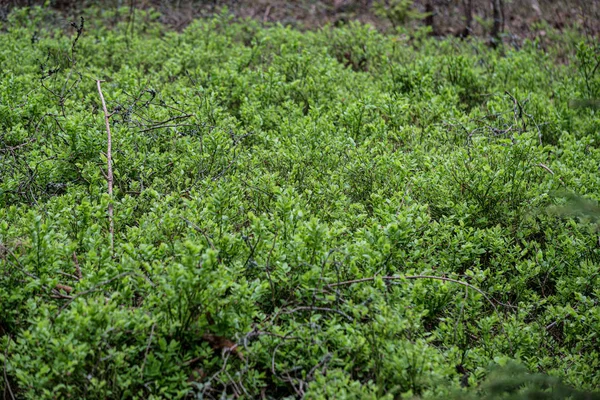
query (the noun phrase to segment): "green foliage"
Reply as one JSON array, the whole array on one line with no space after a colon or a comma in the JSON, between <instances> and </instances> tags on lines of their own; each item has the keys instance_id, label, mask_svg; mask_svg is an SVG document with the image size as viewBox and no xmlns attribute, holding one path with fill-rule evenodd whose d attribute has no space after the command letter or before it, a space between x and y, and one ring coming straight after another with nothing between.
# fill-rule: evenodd
<instances>
[{"instance_id":1,"label":"green foliage","mask_svg":"<svg viewBox=\"0 0 600 400\"><path fill-rule=\"evenodd\" d=\"M598 353L600 253L596 223L600 186L600 124L596 108L569 106L572 99L598 97L597 48L586 44L573 45L568 64L557 64L554 50L541 51L537 42L525 42L520 49L491 50L479 41L437 40L423 36L387 36L360 24L303 33L277 25L264 27L253 21L235 22L225 13L213 19L196 21L179 33L165 30L154 12L137 12L133 23L128 10L90 9L72 26L39 7L13 11L0 34L0 290L0 364L4 369L1 388L19 398L390 398L509 397L551 392L576 396L600 386L600 357ZM104 118L95 80L102 78L113 138L114 196L107 196ZM491 367L511 362L540 375L518 371L507 378L487 378ZM114 203L115 247L111 252L107 206Z\"/></svg>"},{"instance_id":2,"label":"green foliage","mask_svg":"<svg viewBox=\"0 0 600 400\"><path fill-rule=\"evenodd\" d=\"M588 99L597 99L600 95L600 45L592 46L584 42L582 42L578 45L576 54L578 71L582 78L583 82L584 93Z\"/></svg>"},{"instance_id":3,"label":"green foliage","mask_svg":"<svg viewBox=\"0 0 600 400\"><path fill-rule=\"evenodd\" d=\"M476 395L467 395L464 393L458 393L448 398L467 399L510 399L514 400L527 399L542 399L555 400L569 399L594 400L600 398L600 394L594 393L588 393L576 390L563 384L557 378L541 374L532 374L522 367L517 364L512 363L500 368L496 367L492 371L490 375L482 385L480 392Z\"/></svg>"}]
</instances>

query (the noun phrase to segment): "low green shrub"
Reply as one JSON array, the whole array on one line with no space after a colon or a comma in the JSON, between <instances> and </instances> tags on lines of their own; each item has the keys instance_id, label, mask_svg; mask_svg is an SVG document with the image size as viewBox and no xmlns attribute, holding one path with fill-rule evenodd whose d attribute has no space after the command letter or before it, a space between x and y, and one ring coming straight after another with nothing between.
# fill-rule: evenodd
<instances>
[{"instance_id":1,"label":"low green shrub","mask_svg":"<svg viewBox=\"0 0 600 400\"><path fill-rule=\"evenodd\" d=\"M597 343L600 251L596 221L576 208L594 209L600 190L597 108L570 106L572 99L597 97L597 48L584 42L544 53L534 41L519 48L488 49L482 42L404 35L388 36L359 24L304 33L280 26L233 20L225 13L214 19L196 21L177 34L158 24L156 12L137 13L131 21L128 8L111 11L91 9L71 26L43 8L13 10L0 33L0 320L0 361L5 398L407 398L573 396L600 386L600 368ZM96 80L101 78L113 136L114 195L109 198L106 181L106 134ZM495 382L489 368L515 362L529 370ZM110 246L109 202L114 206L114 251ZM557 53L570 57L565 65L554 62Z\"/></svg>"}]
</instances>

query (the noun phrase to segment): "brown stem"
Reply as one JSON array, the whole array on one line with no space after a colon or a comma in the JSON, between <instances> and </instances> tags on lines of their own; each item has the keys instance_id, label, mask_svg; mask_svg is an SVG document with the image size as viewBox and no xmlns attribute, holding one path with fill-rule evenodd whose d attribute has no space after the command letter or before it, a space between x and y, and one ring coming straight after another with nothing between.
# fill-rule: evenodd
<instances>
[{"instance_id":1,"label":"brown stem","mask_svg":"<svg viewBox=\"0 0 600 400\"><path fill-rule=\"evenodd\" d=\"M106 128L107 134L107 176L109 200L108 208L111 254L114 253L114 231L113 208L113 181L112 160L111 156L112 152L112 138L110 130L109 119L110 115L109 115L101 88L101 80L97 80L97 87L102 103Z\"/></svg>"}]
</instances>

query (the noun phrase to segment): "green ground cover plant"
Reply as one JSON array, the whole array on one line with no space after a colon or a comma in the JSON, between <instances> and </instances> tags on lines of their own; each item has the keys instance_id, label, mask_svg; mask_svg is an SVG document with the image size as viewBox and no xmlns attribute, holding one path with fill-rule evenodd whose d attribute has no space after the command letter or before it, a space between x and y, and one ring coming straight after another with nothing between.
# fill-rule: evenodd
<instances>
[{"instance_id":1,"label":"green ground cover plant","mask_svg":"<svg viewBox=\"0 0 600 400\"><path fill-rule=\"evenodd\" d=\"M534 41L492 49L476 39L431 39L422 31L384 35L360 23L303 33L283 26L232 20L227 13L209 20L197 20L178 34L158 24L156 12L138 12L132 24L129 10L88 9L79 21L66 21L42 8L14 10L3 23L0 38L0 331L1 386L5 398L140 398L252 398L363 399L374 398L599 398L591 392L600 385L600 245L597 226L600 191L600 120L596 100L600 95L600 47L575 35L562 35L550 45ZM97 80L106 100L112 138L112 154L107 154L107 136ZM107 193L107 157L112 162L114 193ZM113 206L114 239L107 209Z\"/></svg>"}]
</instances>

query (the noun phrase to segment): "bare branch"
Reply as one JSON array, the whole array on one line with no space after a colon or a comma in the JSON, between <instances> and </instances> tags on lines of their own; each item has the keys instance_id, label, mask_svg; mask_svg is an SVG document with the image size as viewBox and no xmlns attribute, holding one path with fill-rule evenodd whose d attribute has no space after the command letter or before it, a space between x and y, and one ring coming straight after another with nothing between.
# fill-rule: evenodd
<instances>
[{"instance_id":1,"label":"bare branch","mask_svg":"<svg viewBox=\"0 0 600 400\"><path fill-rule=\"evenodd\" d=\"M97 80L97 87L102 103L107 134L107 171L108 193L110 198L108 208L111 254L114 254L114 230L113 207L113 187L112 154L112 138L110 130L109 115L101 88L101 80Z\"/></svg>"},{"instance_id":2,"label":"bare branch","mask_svg":"<svg viewBox=\"0 0 600 400\"><path fill-rule=\"evenodd\" d=\"M378 278L389 281L396 280L401 280L430 279L451 282L462 285L474 290L480 294L495 308L495 304L496 303L505 307L516 308L514 306L500 302L494 299L495 303L490 298L487 294L480 289L466 282L441 276L425 275L407 275L405 276L376 276L365 278L334 283L328 284L327 287L333 287L365 282L372 281Z\"/></svg>"},{"instance_id":3,"label":"bare branch","mask_svg":"<svg viewBox=\"0 0 600 400\"><path fill-rule=\"evenodd\" d=\"M9 334L8 338L8 342L5 350L4 359L4 363L3 370L4 380L9 393L12 400L15 400L15 397L10 386L10 385L7 374L7 367L8 351L11 341L11 337Z\"/></svg>"},{"instance_id":4,"label":"bare branch","mask_svg":"<svg viewBox=\"0 0 600 400\"><path fill-rule=\"evenodd\" d=\"M542 168L551 174L551 175L555 176L555 174L549 167L542 163L539 163L538 166ZM560 177L557 177L560 182L563 186L567 186L565 184Z\"/></svg>"}]
</instances>

